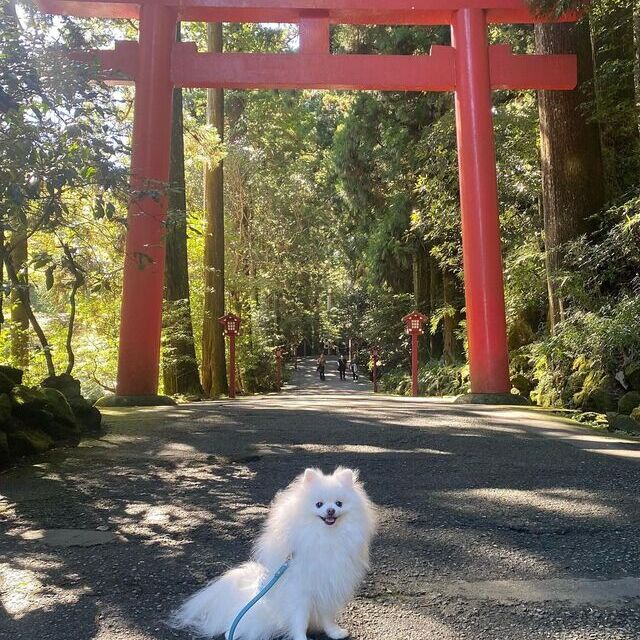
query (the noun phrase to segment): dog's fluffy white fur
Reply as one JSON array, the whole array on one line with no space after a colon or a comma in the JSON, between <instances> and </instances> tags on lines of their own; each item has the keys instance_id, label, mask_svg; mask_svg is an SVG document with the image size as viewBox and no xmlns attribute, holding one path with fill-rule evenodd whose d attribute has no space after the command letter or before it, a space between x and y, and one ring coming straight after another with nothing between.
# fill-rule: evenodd
<instances>
[{"instance_id":1,"label":"dog's fluffy white fur","mask_svg":"<svg viewBox=\"0 0 640 640\"><path fill-rule=\"evenodd\" d=\"M364 577L368 568L370 542L375 530L375 510L358 479L357 471L339 467L332 475L326 475L317 469L308 469L274 497L262 532L254 547L251 560L230 570L190 598L174 615L173 624L206 637L214 637L227 634L236 615L291 554L292 558L289 568L274 587L245 615L234 633L236 640L267 640L281 636L294 640L307 640L307 631L323 631L332 639L346 638L349 633L336 624L336 618Z\"/></svg>"}]
</instances>

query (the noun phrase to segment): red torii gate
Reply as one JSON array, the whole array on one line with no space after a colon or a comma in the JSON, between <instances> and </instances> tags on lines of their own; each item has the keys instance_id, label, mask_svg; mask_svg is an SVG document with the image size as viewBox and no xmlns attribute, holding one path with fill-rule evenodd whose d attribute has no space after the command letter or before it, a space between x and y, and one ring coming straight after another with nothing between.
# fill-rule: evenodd
<instances>
[{"instance_id":1,"label":"red torii gate","mask_svg":"<svg viewBox=\"0 0 640 640\"><path fill-rule=\"evenodd\" d=\"M575 55L514 55L508 45L488 45L487 25L491 23L532 23L538 21L522 0L136 0L38 0L43 12L86 17L138 19L139 42L117 42L114 50L85 52L84 57L97 57L105 79L123 84L136 83L131 169L131 184L121 317L117 394L125 396L154 395L157 391L159 365L164 263L164 223L168 201L163 193L168 180L173 87L453 91L455 95L471 393L508 393L510 389L491 96L492 89L574 89L578 78ZM181 21L299 23L299 52L278 54L234 53L199 53L194 43L176 43L176 22ZM452 25L452 46L433 46L429 55L334 55L330 53L330 24ZM566 15L561 20L575 21L576 15Z\"/></svg>"}]
</instances>

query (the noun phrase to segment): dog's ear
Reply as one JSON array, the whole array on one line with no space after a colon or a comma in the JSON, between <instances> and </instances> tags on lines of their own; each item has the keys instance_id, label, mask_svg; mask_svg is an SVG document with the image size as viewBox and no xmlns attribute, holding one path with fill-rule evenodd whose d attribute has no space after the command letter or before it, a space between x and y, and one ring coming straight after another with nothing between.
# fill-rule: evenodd
<instances>
[{"instance_id":1,"label":"dog's ear","mask_svg":"<svg viewBox=\"0 0 640 640\"><path fill-rule=\"evenodd\" d=\"M322 473L319 469L313 468L308 468L304 471L303 478L303 484L309 484L320 479L322 477Z\"/></svg>"},{"instance_id":2,"label":"dog's ear","mask_svg":"<svg viewBox=\"0 0 640 640\"><path fill-rule=\"evenodd\" d=\"M338 467L334 472L334 475L339 482L344 485L352 485L357 482L359 473L358 470L349 469L349 468Z\"/></svg>"}]
</instances>

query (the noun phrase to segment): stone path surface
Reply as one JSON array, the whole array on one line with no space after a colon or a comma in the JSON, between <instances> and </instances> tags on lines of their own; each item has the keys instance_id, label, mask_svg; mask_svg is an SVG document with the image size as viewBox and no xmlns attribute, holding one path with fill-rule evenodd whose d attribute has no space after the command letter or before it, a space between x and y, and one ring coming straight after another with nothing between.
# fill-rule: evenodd
<instances>
[{"instance_id":1,"label":"stone path surface","mask_svg":"<svg viewBox=\"0 0 640 640\"><path fill-rule=\"evenodd\" d=\"M273 494L308 465L329 470L340 464L358 467L371 495L381 509L381 527L373 549L373 569L357 598L348 607L342 621L356 640L586 640L639 640L640 630L640 441L605 436L534 410L470 406L383 396L333 380L320 387L314 380L313 363L302 363L293 387L282 394L164 408L108 409L106 434L75 449L54 452L0 475L0 639L5 640L189 640L190 634L171 630L163 623L176 605L225 568L246 558Z\"/></svg>"}]
</instances>

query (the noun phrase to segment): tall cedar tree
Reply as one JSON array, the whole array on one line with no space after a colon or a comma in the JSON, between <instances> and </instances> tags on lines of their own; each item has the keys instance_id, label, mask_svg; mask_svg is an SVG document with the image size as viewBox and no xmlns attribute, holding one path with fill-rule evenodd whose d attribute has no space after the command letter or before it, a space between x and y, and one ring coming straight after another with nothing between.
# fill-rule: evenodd
<instances>
[{"instance_id":1,"label":"tall cedar tree","mask_svg":"<svg viewBox=\"0 0 640 640\"><path fill-rule=\"evenodd\" d=\"M179 394L200 396L203 392L201 387L196 356L191 313L187 245L187 210L185 182L182 90L174 88L170 175L169 210L166 238L164 335L163 372L164 392L171 395ZM177 40L180 41L180 24L177 26Z\"/></svg>"},{"instance_id":2,"label":"tall cedar tree","mask_svg":"<svg viewBox=\"0 0 640 640\"><path fill-rule=\"evenodd\" d=\"M597 124L588 118L584 105L589 99L594 73L589 20L585 18L576 24L539 24L535 26L536 52L540 54L555 54L576 53L578 58L578 89L571 91L540 91L538 98L541 140L542 197L550 326L553 331L556 324L565 318L565 310L559 283L563 267L563 244L591 230L595 227L594 215L603 207L605 195L601 144Z\"/></svg>"},{"instance_id":3,"label":"tall cedar tree","mask_svg":"<svg viewBox=\"0 0 640 640\"><path fill-rule=\"evenodd\" d=\"M205 172L205 199L206 219L204 260L205 276L204 310L202 344L202 386L208 396L215 397L227 393L228 389L225 360L225 348L223 332L218 320L224 313L225 294L224 257L224 231L223 164L221 160L215 168L206 167ZM210 89L207 93L207 123L216 126L221 141L224 134L224 93L222 89ZM213 52L222 52L223 46L222 23L208 24L208 51Z\"/></svg>"}]
</instances>

